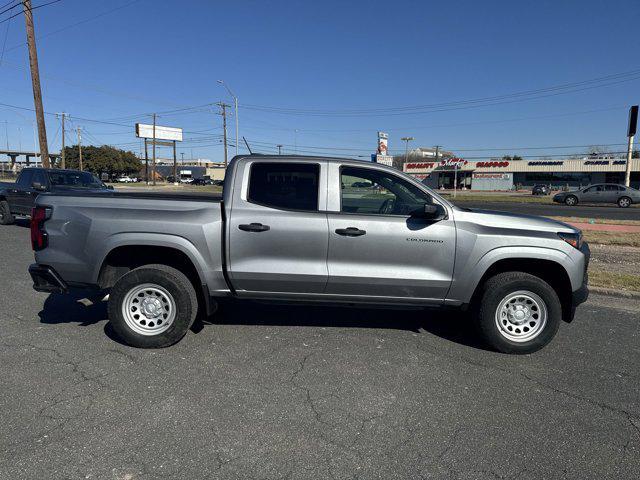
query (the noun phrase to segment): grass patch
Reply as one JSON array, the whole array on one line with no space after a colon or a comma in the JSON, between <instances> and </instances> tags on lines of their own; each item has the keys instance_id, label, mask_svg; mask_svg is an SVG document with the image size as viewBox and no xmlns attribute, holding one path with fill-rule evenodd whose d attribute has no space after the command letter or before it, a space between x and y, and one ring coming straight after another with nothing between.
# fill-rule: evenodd
<instances>
[{"instance_id":1,"label":"grass patch","mask_svg":"<svg viewBox=\"0 0 640 480\"><path fill-rule=\"evenodd\" d=\"M453 194L449 193L438 192L454 204L458 202L462 203L467 202L498 202L521 203L552 204L552 196L517 194L494 194L460 193L453 199Z\"/></svg>"},{"instance_id":2,"label":"grass patch","mask_svg":"<svg viewBox=\"0 0 640 480\"><path fill-rule=\"evenodd\" d=\"M583 237L587 242L595 244L625 246L640 247L640 233L610 232L606 232L586 230L583 233Z\"/></svg>"},{"instance_id":3,"label":"grass patch","mask_svg":"<svg viewBox=\"0 0 640 480\"><path fill-rule=\"evenodd\" d=\"M640 276L634 275L603 271L589 269L589 286L608 288L611 289L633 291L640 291Z\"/></svg>"},{"instance_id":4,"label":"grass patch","mask_svg":"<svg viewBox=\"0 0 640 480\"><path fill-rule=\"evenodd\" d=\"M558 216L551 216L552 219L564 222L572 223L589 223L615 225L627 225L640 226L640 220L621 220L617 219L597 218L570 217Z\"/></svg>"}]
</instances>

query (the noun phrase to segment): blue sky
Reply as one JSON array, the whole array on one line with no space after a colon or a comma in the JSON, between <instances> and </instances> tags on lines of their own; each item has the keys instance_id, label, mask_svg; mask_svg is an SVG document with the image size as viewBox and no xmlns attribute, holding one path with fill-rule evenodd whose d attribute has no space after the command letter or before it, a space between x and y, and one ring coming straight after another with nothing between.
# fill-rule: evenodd
<instances>
[{"instance_id":1,"label":"blue sky","mask_svg":"<svg viewBox=\"0 0 640 480\"><path fill-rule=\"evenodd\" d=\"M189 156L222 160L221 120L216 107L177 110L232 99L216 81L223 78L240 99L240 132L260 152L277 152L276 144L283 144L285 153L315 153L365 157L375 150L377 130L388 131L391 152L404 151L400 136L415 136L414 146L442 145L466 158L508 155L546 155L578 153L586 148L528 150L523 147L573 146L611 144L610 150L624 150L625 134L628 105L640 103L640 66L639 47L640 3L636 1L454 1L442 2L408 1L243 1L63 0L35 11L45 110L52 113L66 111L71 117L70 128L83 127L83 143L112 144L140 152L132 124L150 121L150 112L162 112L157 123L185 128L185 141L177 150ZM0 24L0 53L9 26L0 75L0 103L33 108L23 16ZM33 112L0 105L0 145L5 146L5 122L11 148L33 148ZM636 73L568 88L474 103L450 103L505 95L591 80L632 71ZM50 150L57 151L60 145L59 119L47 115ZM393 108L438 104L449 105L404 111ZM230 116L229 136L234 139L234 119ZM46 0L33 0L34 7Z\"/></svg>"}]
</instances>

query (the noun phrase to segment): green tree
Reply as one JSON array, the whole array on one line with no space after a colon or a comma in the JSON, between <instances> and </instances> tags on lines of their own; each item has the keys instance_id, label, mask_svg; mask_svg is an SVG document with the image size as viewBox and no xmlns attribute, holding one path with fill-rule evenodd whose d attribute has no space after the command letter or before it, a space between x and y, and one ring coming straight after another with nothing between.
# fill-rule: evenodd
<instances>
[{"instance_id":1,"label":"green tree","mask_svg":"<svg viewBox=\"0 0 640 480\"><path fill-rule=\"evenodd\" d=\"M122 150L105 145L100 147L92 146L82 147L83 165L83 169L98 175L106 173L111 176L137 174L143 165L133 152ZM79 168L79 150L77 145L65 148L66 168L75 169Z\"/></svg>"}]
</instances>

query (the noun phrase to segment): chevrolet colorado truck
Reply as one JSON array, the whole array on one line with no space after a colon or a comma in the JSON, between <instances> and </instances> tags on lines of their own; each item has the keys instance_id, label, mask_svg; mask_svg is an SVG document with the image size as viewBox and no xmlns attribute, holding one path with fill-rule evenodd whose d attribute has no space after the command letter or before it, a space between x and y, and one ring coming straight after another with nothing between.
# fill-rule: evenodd
<instances>
[{"instance_id":1,"label":"chevrolet colorado truck","mask_svg":"<svg viewBox=\"0 0 640 480\"><path fill-rule=\"evenodd\" d=\"M0 182L0 225L7 225L13 223L16 215L30 215L35 204L37 196L45 192L68 192L72 190L82 192L101 192L110 189L102 181L89 172L76 170L36 168L24 168L18 176L15 183Z\"/></svg>"},{"instance_id":2,"label":"chevrolet colorado truck","mask_svg":"<svg viewBox=\"0 0 640 480\"><path fill-rule=\"evenodd\" d=\"M229 165L222 196L113 192L105 194L47 193L39 195L32 216L31 231L36 263L29 267L36 291L64 293L77 288L93 288L108 294L108 316L115 332L128 344L139 347L165 347L182 339L198 314L211 315L222 296L272 301L421 307L462 308L474 314L480 335L496 350L508 353L530 353L543 347L554 337L562 320L572 321L576 306L586 299L589 249L577 228L547 218L459 208L408 175L389 167L363 161L314 157L249 155L235 157Z\"/></svg>"}]
</instances>

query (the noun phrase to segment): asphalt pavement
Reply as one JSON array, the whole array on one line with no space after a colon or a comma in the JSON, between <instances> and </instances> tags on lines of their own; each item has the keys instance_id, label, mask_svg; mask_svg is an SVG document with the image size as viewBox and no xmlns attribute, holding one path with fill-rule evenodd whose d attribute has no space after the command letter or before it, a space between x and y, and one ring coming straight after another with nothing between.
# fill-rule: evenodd
<instances>
[{"instance_id":1,"label":"asphalt pavement","mask_svg":"<svg viewBox=\"0 0 640 480\"><path fill-rule=\"evenodd\" d=\"M118 343L109 328L104 304L83 307L75 298L33 292L26 268L33 258L29 248L29 230L23 226L0 227L0 271L2 282L0 309L0 479L184 479L207 478L236 479L377 478L518 479L639 479L640 475L640 305L630 300L594 296L578 310L575 322L562 325L557 337L546 349L529 356L509 356L489 351L478 343L465 317L451 312L376 310L226 304L212 325L200 325L179 344L163 350L137 350Z\"/></svg>"},{"instance_id":2,"label":"asphalt pavement","mask_svg":"<svg viewBox=\"0 0 640 480\"><path fill-rule=\"evenodd\" d=\"M640 220L640 206L633 206L629 208L620 208L615 205L579 205L572 207L562 204L546 204L526 202L502 202L466 201L459 199L447 198L455 204L462 207L518 213L533 215L550 216L568 216L590 218L624 220Z\"/></svg>"}]
</instances>

